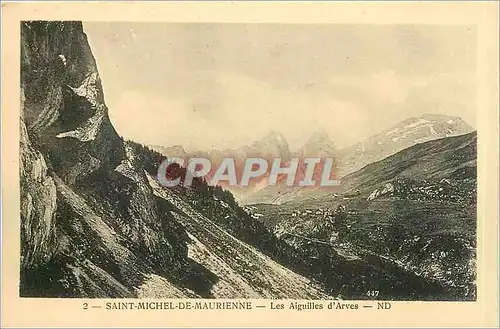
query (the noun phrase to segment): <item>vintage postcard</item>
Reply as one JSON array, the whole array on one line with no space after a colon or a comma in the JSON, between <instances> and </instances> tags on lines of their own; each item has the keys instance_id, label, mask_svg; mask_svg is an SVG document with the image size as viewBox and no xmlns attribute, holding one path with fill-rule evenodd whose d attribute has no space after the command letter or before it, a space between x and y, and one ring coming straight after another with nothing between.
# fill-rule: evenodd
<instances>
[{"instance_id":1,"label":"vintage postcard","mask_svg":"<svg viewBox=\"0 0 500 329\"><path fill-rule=\"evenodd\" d=\"M3 3L2 70L2 326L257 327L498 326L498 2L283 2L159 2L94 3Z\"/></svg>"}]
</instances>

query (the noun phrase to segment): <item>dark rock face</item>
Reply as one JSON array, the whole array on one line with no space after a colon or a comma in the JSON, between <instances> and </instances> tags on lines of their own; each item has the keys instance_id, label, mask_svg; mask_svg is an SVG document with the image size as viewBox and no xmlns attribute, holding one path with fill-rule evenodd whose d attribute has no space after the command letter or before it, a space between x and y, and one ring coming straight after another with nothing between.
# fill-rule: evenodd
<instances>
[{"instance_id":1,"label":"dark rock face","mask_svg":"<svg viewBox=\"0 0 500 329\"><path fill-rule=\"evenodd\" d=\"M22 218L23 269L39 269L55 258L68 258L58 274L70 276L59 281L74 279L81 291L73 291L75 295L85 294L89 285L98 287L103 295L130 295L130 290L136 283L138 273L147 273L154 267L165 270L178 258L185 257L187 251L184 245L171 241L163 234L155 199L143 173L135 168L126 171L129 160L123 140L119 137L110 123L96 66L81 24L77 22L27 22L22 24L22 89L24 93L23 116L21 141ZM116 290L116 283L109 273L115 278L120 277L128 287L119 286ZM114 292L108 291L98 281L105 282L109 289L114 288ZM99 291L90 288L90 295ZM134 248L142 253L139 258Z\"/></svg>"},{"instance_id":2,"label":"dark rock face","mask_svg":"<svg viewBox=\"0 0 500 329\"><path fill-rule=\"evenodd\" d=\"M308 280L279 265L255 249L251 249L228 233L218 233L216 242L208 239L200 227L208 225L215 230L221 230L211 222L211 214L202 215L203 209L186 214L186 210L172 202L176 197L174 192L163 193L151 184L151 163L142 160L146 156L153 158L151 151L135 147L136 143L123 141L111 124L95 62L80 22L23 22L21 28L21 132L20 155L21 207L21 296L52 297L225 297L232 298L252 296L319 298L325 296L312 285L307 289ZM252 272L245 265L263 257L267 259L262 266L277 285L267 292L262 282L247 283L241 286ZM231 269L232 278L214 274L207 268L217 268L211 261L215 259ZM193 247L215 255L202 265L192 259ZM218 250L227 249L229 245L236 249L233 253L218 254ZM215 202L212 198L207 207L212 207ZM191 227L192 232L188 234L186 226ZM177 191L185 196L187 191ZM239 257L239 264L232 257ZM213 288L216 284L225 288Z\"/></svg>"},{"instance_id":3,"label":"dark rock face","mask_svg":"<svg viewBox=\"0 0 500 329\"><path fill-rule=\"evenodd\" d=\"M34 148L28 138L25 124L21 119L20 136L21 148L20 159L21 201L21 216L22 220L21 231L21 239L22 251L21 263L23 268L30 268L47 260L53 252L52 243L55 237L56 186L52 177L48 172L47 164L42 154Z\"/></svg>"}]
</instances>

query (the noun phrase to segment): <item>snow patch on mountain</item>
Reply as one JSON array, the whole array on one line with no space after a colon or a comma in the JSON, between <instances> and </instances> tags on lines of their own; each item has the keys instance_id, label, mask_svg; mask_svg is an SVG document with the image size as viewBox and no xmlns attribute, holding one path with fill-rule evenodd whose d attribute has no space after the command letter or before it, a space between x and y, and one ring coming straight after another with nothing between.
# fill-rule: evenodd
<instances>
[{"instance_id":1,"label":"snow patch on mountain","mask_svg":"<svg viewBox=\"0 0 500 329\"><path fill-rule=\"evenodd\" d=\"M352 146L339 151L340 169L342 175L346 175L357 170L370 163L378 161L384 158L416 144L436 139L466 134L475 130L459 117L453 117L445 115L431 114L425 114L418 117L413 117L405 120L387 130L375 135Z\"/></svg>"},{"instance_id":2,"label":"snow patch on mountain","mask_svg":"<svg viewBox=\"0 0 500 329\"><path fill-rule=\"evenodd\" d=\"M100 92L98 85L99 80L99 76L97 72L92 72L83 80L79 87L76 88L69 86L78 96L85 97L92 105L97 106L98 102L98 96Z\"/></svg>"},{"instance_id":3,"label":"snow patch on mountain","mask_svg":"<svg viewBox=\"0 0 500 329\"><path fill-rule=\"evenodd\" d=\"M106 110L104 105L97 105L95 114L75 130L70 131L58 134L56 137L59 138L72 137L84 142L95 140L101 124L106 115Z\"/></svg>"},{"instance_id":4,"label":"snow patch on mountain","mask_svg":"<svg viewBox=\"0 0 500 329\"><path fill-rule=\"evenodd\" d=\"M60 58L64 65L65 67L67 63L66 57L62 54L61 53L58 57Z\"/></svg>"}]
</instances>

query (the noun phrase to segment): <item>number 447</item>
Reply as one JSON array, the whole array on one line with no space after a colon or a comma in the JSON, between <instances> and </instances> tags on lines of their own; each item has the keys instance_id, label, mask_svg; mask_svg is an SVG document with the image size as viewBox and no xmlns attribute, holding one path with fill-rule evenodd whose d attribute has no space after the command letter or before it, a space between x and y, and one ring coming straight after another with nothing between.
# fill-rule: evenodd
<instances>
[{"instance_id":1,"label":"number 447","mask_svg":"<svg viewBox=\"0 0 500 329\"><path fill-rule=\"evenodd\" d=\"M378 297L379 295L379 291L377 290L370 290L366 292L367 296L372 297Z\"/></svg>"}]
</instances>

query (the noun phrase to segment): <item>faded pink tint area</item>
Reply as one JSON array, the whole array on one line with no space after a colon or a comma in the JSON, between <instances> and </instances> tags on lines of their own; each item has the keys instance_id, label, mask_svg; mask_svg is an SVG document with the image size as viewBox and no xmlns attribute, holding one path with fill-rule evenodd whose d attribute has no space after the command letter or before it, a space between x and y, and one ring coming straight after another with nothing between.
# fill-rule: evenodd
<instances>
[{"instance_id":1,"label":"faded pink tint area","mask_svg":"<svg viewBox=\"0 0 500 329\"><path fill-rule=\"evenodd\" d=\"M211 185L218 185L224 187L239 187L251 189L260 188L270 185L331 188L340 186L340 180L336 174L336 161L332 158L294 158L283 161L279 158L264 158L260 157L238 158L225 158L213 160L205 158L192 157L185 159L167 159L159 166L157 178L160 184L166 186L175 186L181 183L185 186L190 186L195 178L202 178ZM171 166L186 167L184 180L169 175ZM175 178L178 183L173 183Z\"/></svg>"}]
</instances>

